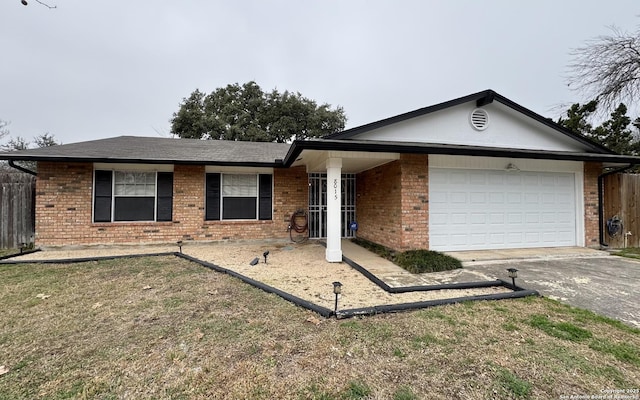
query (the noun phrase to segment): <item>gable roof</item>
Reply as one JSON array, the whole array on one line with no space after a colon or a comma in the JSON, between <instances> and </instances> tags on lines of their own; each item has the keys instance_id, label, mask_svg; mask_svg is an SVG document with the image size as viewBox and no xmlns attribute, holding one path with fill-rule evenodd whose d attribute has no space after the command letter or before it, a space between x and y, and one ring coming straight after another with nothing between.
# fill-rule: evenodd
<instances>
[{"instance_id":1,"label":"gable roof","mask_svg":"<svg viewBox=\"0 0 640 400\"><path fill-rule=\"evenodd\" d=\"M351 139L360 134L418 117L466 103L475 101L478 108L496 101L538 122L543 124L568 137L584 145L595 153L606 154L618 154L610 150L581 135L576 134L549 119L538 114L514 102L492 90L488 89L483 91L434 105L422 108L377 121L332 134L322 137L325 139L342 140Z\"/></svg>"},{"instance_id":2,"label":"gable roof","mask_svg":"<svg viewBox=\"0 0 640 400\"><path fill-rule=\"evenodd\" d=\"M279 166L289 149L290 144L266 142L252 142L188 139L157 138L151 137L120 136L111 138L33 149L4 153L0 153L0 159L36 161L113 162L117 163L188 164L198 164L240 166Z\"/></svg>"}]
</instances>

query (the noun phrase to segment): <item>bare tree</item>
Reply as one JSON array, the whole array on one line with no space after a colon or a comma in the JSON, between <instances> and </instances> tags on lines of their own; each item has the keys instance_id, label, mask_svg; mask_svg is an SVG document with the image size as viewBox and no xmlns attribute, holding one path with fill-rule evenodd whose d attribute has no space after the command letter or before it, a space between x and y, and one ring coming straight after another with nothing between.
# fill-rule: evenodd
<instances>
[{"instance_id":1,"label":"bare tree","mask_svg":"<svg viewBox=\"0 0 640 400\"><path fill-rule=\"evenodd\" d=\"M52 6L39 0L34 0L38 3L50 9L54 9L58 7L56 6ZM25 6L29 5L28 4L27 0L21 0L21 4L22 4Z\"/></svg>"},{"instance_id":2,"label":"bare tree","mask_svg":"<svg viewBox=\"0 0 640 400\"><path fill-rule=\"evenodd\" d=\"M586 42L585 46L573 50L571 54L574 58L569 66L570 76L568 80L569 86L585 95L587 99L595 99L605 112L612 110L621 103L631 104L637 104L640 97L640 30L632 34L623 31L611 26L611 34L595 38Z\"/></svg>"}]
</instances>

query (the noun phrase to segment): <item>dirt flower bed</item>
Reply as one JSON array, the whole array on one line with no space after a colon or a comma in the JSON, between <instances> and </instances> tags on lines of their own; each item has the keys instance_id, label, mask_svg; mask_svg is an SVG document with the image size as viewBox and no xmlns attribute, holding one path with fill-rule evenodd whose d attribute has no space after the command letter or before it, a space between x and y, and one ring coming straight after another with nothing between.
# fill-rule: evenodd
<instances>
[{"instance_id":1,"label":"dirt flower bed","mask_svg":"<svg viewBox=\"0 0 640 400\"><path fill-rule=\"evenodd\" d=\"M283 242L263 242L199 244L188 244L183 247L183 253L234 271L319 305L332 309L334 305L334 298L332 282L339 281L344 285L339 300L339 309L346 309L432 300L509 292L508 288L500 287L469 289L445 290L396 294L386 292L344 263L330 263L325 260L325 248L317 242L298 244ZM24 260L58 259L178 251L178 246L106 246L102 247L50 250L34 253L16 258ZM251 267L250 263L256 257L260 259L257 265ZM269 251L266 265L262 254Z\"/></svg>"}]
</instances>

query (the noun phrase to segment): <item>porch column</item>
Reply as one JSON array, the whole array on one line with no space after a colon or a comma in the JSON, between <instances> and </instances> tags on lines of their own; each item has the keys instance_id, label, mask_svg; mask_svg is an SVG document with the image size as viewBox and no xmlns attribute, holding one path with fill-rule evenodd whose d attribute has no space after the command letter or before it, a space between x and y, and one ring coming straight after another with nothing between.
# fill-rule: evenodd
<instances>
[{"instance_id":1,"label":"porch column","mask_svg":"<svg viewBox=\"0 0 640 400\"><path fill-rule=\"evenodd\" d=\"M326 260L330 262L342 262L341 239L341 178L342 158L328 158L326 161L327 183L327 222L326 241L327 245L326 252Z\"/></svg>"}]
</instances>

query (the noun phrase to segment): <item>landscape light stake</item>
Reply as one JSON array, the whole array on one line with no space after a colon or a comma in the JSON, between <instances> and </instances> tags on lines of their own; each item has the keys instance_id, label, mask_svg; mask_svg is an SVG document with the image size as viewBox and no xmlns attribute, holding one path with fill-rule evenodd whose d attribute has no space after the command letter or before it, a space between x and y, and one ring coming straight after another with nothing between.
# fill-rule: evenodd
<instances>
[{"instance_id":1,"label":"landscape light stake","mask_svg":"<svg viewBox=\"0 0 640 400\"><path fill-rule=\"evenodd\" d=\"M20 248L19 250L21 255L23 253L26 247L26 243L22 242L21 244L20 242Z\"/></svg>"},{"instance_id":2,"label":"landscape light stake","mask_svg":"<svg viewBox=\"0 0 640 400\"><path fill-rule=\"evenodd\" d=\"M335 299L334 312L336 315L337 316L338 301L338 297L340 293L341 295L341 289L343 285L340 282L336 281L337 282L333 282L333 291L335 295Z\"/></svg>"},{"instance_id":3,"label":"landscape light stake","mask_svg":"<svg viewBox=\"0 0 640 400\"><path fill-rule=\"evenodd\" d=\"M179 246L179 252L182 253L182 249L183 241L177 241L177 245Z\"/></svg>"},{"instance_id":4,"label":"landscape light stake","mask_svg":"<svg viewBox=\"0 0 640 400\"><path fill-rule=\"evenodd\" d=\"M518 270L515 268L508 268L507 270L509 274L509 276L512 280L512 283L514 287L516 286L515 283L515 278L517 278L517 274Z\"/></svg>"},{"instance_id":5,"label":"landscape light stake","mask_svg":"<svg viewBox=\"0 0 640 400\"><path fill-rule=\"evenodd\" d=\"M265 265L267 262L267 258L270 252L268 250L263 253L264 261Z\"/></svg>"}]
</instances>

